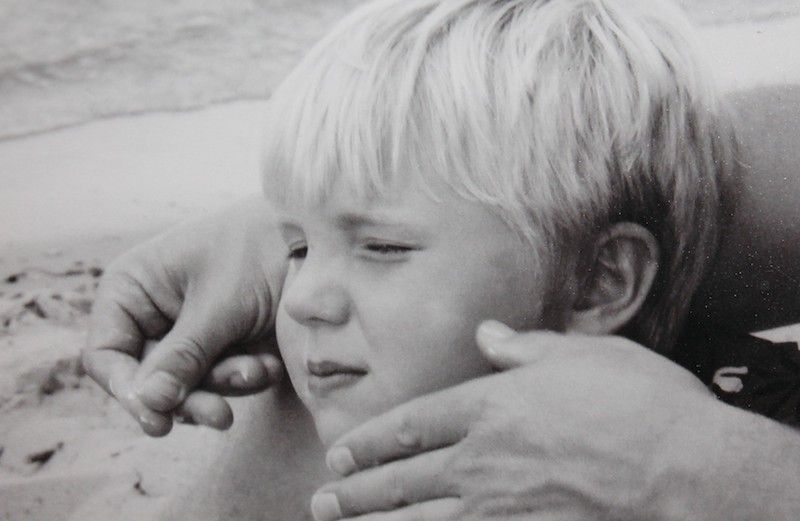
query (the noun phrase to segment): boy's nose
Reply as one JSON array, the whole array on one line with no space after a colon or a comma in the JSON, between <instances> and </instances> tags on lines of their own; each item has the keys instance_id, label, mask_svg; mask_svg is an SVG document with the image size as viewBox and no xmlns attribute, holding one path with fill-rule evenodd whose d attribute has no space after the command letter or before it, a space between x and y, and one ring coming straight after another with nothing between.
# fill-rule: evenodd
<instances>
[{"instance_id":1,"label":"boy's nose","mask_svg":"<svg viewBox=\"0 0 800 521\"><path fill-rule=\"evenodd\" d=\"M308 325L320 325L324 324L339 325L346 323L349 318L350 310L350 302L346 291L334 273L315 270L307 264L300 268L291 282L284 290L282 298L287 314L296 321Z\"/></svg>"}]
</instances>

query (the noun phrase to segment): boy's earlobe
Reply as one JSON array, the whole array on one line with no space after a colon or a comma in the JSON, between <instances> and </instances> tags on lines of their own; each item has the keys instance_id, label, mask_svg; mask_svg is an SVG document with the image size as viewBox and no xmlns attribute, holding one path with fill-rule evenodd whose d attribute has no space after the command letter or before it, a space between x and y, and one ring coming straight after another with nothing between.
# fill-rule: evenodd
<instances>
[{"instance_id":1,"label":"boy's earlobe","mask_svg":"<svg viewBox=\"0 0 800 521\"><path fill-rule=\"evenodd\" d=\"M583 273L576 273L579 282L572 308L568 312L565 330L587 334L612 334L620 330L638 313L651 289L658 269L659 247L654 235L642 226L631 222L623 222L612 225L596 239L588 251L592 257L579 264Z\"/></svg>"}]
</instances>

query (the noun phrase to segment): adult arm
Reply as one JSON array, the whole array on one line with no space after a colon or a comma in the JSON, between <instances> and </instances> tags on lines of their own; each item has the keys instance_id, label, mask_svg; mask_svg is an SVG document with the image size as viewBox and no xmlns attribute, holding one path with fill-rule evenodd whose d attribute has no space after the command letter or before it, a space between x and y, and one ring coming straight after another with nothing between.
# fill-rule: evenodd
<instances>
[{"instance_id":1,"label":"adult arm","mask_svg":"<svg viewBox=\"0 0 800 521\"><path fill-rule=\"evenodd\" d=\"M336 442L327 454L328 465L345 477L321 488L312 499L312 510L318 521L359 517L360 521L451 519L540 520L570 519L599 520L791 520L800 519L800 436L789 428L717 401L690 373L656 354L619 337L580 337L543 333L518 334L483 326L478 333L479 346L498 369L518 368L419 398L365 423Z\"/></svg>"}]
</instances>

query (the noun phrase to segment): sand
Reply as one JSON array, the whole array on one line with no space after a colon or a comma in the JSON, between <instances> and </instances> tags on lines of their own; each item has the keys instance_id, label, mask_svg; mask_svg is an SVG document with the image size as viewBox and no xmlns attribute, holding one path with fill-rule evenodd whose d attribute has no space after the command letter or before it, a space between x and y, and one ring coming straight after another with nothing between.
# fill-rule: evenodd
<instances>
[{"instance_id":1,"label":"sand","mask_svg":"<svg viewBox=\"0 0 800 521\"><path fill-rule=\"evenodd\" d=\"M204 429L178 426L168 438L157 440L143 436L135 423L82 372L77 359L85 340L86 321L103 267L120 253L171 224L211 212L259 189L256 152L263 102L239 102L190 113L156 114L108 120L28 138L0 143L0 169L4 186L0 194L0 222L4 222L0 245L0 519L16 520L107 519L155 519L163 503L190 480L203 448L221 434Z\"/></svg>"},{"instance_id":2,"label":"sand","mask_svg":"<svg viewBox=\"0 0 800 521\"><path fill-rule=\"evenodd\" d=\"M257 177L259 135L263 102L236 102L191 112L154 114L105 120L26 138L0 142L0 220L3 224L0 239L0 519L24 520L156 519L160 508L187 482L207 446L224 435L199 428L179 426L165 439L150 439L142 435L134 422L82 373L77 358L85 339L86 322L101 271L111 259L140 240L176 222L206 214L259 189ZM800 17L706 27L700 36L711 52L713 66L724 88L731 90L763 84L800 83L800 62L792 61L800 50ZM796 337L796 329L774 333L775 338Z\"/></svg>"}]
</instances>

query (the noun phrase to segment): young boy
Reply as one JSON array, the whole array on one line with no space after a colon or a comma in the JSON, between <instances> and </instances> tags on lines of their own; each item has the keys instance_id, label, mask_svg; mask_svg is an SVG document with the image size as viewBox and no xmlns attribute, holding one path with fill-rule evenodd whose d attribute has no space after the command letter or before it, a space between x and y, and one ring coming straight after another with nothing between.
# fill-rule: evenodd
<instances>
[{"instance_id":1,"label":"young boy","mask_svg":"<svg viewBox=\"0 0 800 521\"><path fill-rule=\"evenodd\" d=\"M695 287L715 249L720 209L720 178L734 168L733 142L680 14L664 2L635 0L386 0L367 5L351 15L313 49L272 97L266 148L265 187L275 206L290 260L276 319L277 340L290 377L326 445L361 422L409 399L491 371L476 347L474 331L482 320L493 318L519 330L540 328L596 334L622 334L662 353L670 350Z\"/></svg>"}]
</instances>

